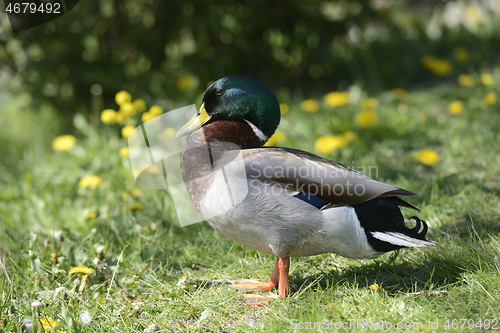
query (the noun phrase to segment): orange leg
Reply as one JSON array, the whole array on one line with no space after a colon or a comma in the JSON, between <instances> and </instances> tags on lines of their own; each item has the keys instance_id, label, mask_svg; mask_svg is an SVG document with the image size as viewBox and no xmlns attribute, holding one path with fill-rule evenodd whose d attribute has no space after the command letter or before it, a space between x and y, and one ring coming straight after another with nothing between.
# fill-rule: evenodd
<instances>
[{"instance_id":1,"label":"orange leg","mask_svg":"<svg viewBox=\"0 0 500 333\"><path fill-rule=\"evenodd\" d=\"M288 279L289 271L290 260L288 256L284 258L278 258L279 274L279 282L278 286L279 294L280 298L285 298L288 296L289 292L289 283Z\"/></svg>"},{"instance_id":2,"label":"orange leg","mask_svg":"<svg viewBox=\"0 0 500 333\"><path fill-rule=\"evenodd\" d=\"M273 284L276 289L279 285L280 272L279 268L279 264L280 258L277 257L275 265L272 272L270 280L270 284Z\"/></svg>"},{"instance_id":3,"label":"orange leg","mask_svg":"<svg viewBox=\"0 0 500 333\"><path fill-rule=\"evenodd\" d=\"M230 287L239 290L252 290L269 291L273 288L278 287L279 279L280 276L279 263L280 258L277 258L275 265L273 269L269 283L265 283L257 280L245 279L238 280L238 283Z\"/></svg>"},{"instance_id":4,"label":"orange leg","mask_svg":"<svg viewBox=\"0 0 500 333\"><path fill-rule=\"evenodd\" d=\"M283 258L276 257L277 259L271 275L270 282L266 283L260 281L247 279L238 280L238 283L230 287L238 290L269 291L273 288L278 288L280 298L286 298L289 293L289 285L288 278L290 261L289 257ZM268 300L278 298L278 296L271 292L269 292L261 295L254 293L244 295L245 299L244 303L247 305L261 305L268 304Z\"/></svg>"}]
</instances>

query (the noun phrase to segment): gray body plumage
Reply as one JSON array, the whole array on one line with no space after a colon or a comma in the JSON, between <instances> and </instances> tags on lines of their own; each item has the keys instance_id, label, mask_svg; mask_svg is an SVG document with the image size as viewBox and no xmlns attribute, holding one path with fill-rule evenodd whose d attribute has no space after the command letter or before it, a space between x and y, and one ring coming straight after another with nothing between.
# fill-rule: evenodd
<instances>
[{"instance_id":1,"label":"gray body plumage","mask_svg":"<svg viewBox=\"0 0 500 333\"><path fill-rule=\"evenodd\" d=\"M200 213L214 216L206 220L213 228L229 239L254 249L280 257L290 257L309 256L324 253L333 253L352 258L374 258L381 254L371 248L357 218L353 208L348 206L334 207L321 210L297 198L288 190L254 180L248 180L248 193L245 199L233 208L221 214L212 211L217 209L223 201L228 200L227 196L218 196L215 190L225 187L224 178L214 179L214 185L200 204Z\"/></svg>"},{"instance_id":2,"label":"gray body plumage","mask_svg":"<svg viewBox=\"0 0 500 333\"><path fill-rule=\"evenodd\" d=\"M189 180L186 184L192 199L201 216L216 230L229 239L254 249L280 257L290 257L309 256L324 253L334 253L351 258L374 258L384 253L375 251L370 245L354 209L351 205L362 203L372 199L400 195L412 195L411 192L386 184L374 180L339 164L301 151L283 148L262 148L227 150L225 144L210 143L210 151L203 155L199 149L203 149L204 141L199 139L203 132L197 130L183 145L183 175ZM314 188L314 195L330 203L325 207L320 209L296 197L297 192L311 192ZM421 246L418 239L413 245L410 237L405 236L404 246ZM378 237L390 239L390 235L378 233ZM197 166L190 169L189 165Z\"/></svg>"}]
</instances>

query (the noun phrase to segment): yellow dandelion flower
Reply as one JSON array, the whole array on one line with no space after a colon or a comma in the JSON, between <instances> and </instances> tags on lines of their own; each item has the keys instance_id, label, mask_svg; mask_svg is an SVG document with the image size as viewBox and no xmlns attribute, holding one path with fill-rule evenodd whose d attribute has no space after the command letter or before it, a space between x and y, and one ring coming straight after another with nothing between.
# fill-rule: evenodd
<instances>
[{"instance_id":1,"label":"yellow dandelion flower","mask_svg":"<svg viewBox=\"0 0 500 333\"><path fill-rule=\"evenodd\" d=\"M76 140L74 136L70 135L63 135L57 137L53 140L52 145L53 150L59 151L63 151L65 152L70 150L75 146L76 142Z\"/></svg>"},{"instance_id":2,"label":"yellow dandelion flower","mask_svg":"<svg viewBox=\"0 0 500 333\"><path fill-rule=\"evenodd\" d=\"M480 76L480 80L483 85L492 85L494 82L493 76L492 75L488 73L485 73Z\"/></svg>"},{"instance_id":3,"label":"yellow dandelion flower","mask_svg":"<svg viewBox=\"0 0 500 333\"><path fill-rule=\"evenodd\" d=\"M438 153L434 150L430 149L422 149L418 151L416 155L416 159L421 163L425 165L432 166L439 162L440 158Z\"/></svg>"},{"instance_id":4,"label":"yellow dandelion flower","mask_svg":"<svg viewBox=\"0 0 500 333\"><path fill-rule=\"evenodd\" d=\"M87 275L83 275L82 278L81 284L89 284L88 275L86 274Z\"/></svg>"},{"instance_id":5,"label":"yellow dandelion flower","mask_svg":"<svg viewBox=\"0 0 500 333\"><path fill-rule=\"evenodd\" d=\"M146 109L146 104L144 100L142 99L137 99L133 101L132 100L132 104L135 110L140 113L144 112Z\"/></svg>"},{"instance_id":6,"label":"yellow dandelion flower","mask_svg":"<svg viewBox=\"0 0 500 333\"><path fill-rule=\"evenodd\" d=\"M95 210L91 210L88 214L87 217L90 219L95 219L97 216L97 212Z\"/></svg>"},{"instance_id":7,"label":"yellow dandelion flower","mask_svg":"<svg viewBox=\"0 0 500 333\"><path fill-rule=\"evenodd\" d=\"M131 199L131 196L129 192L124 191L123 193L122 191L122 195L124 200L128 200Z\"/></svg>"},{"instance_id":8,"label":"yellow dandelion flower","mask_svg":"<svg viewBox=\"0 0 500 333\"><path fill-rule=\"evenodd\" d=\"M461 74L460 76L459 74L458 81L459 85L463 86L464 87L470 87L474 85L475 81L472 75L466 74Z\"/></svg>"},{"instance_id":9,"label":"yellow dandelion flower","mask_svg":"<svg viewBox=\"0 0 500 333\"><path fill-rule=\"evenodd\" d=\"M379 286L376 282L375 284L370 285L370 289L377 291L379 290Z\"/></svg>"},{"instance_id":10,"label":"yellow dandelion flower","mask_svg":"<svg viewBox=\"0 0 500 333\"><path fill-rule=\"evenodd\" d=\"M162 107L157 105L150 106L149 113L155 117L162 114L163 113L163 109Z\"/></svg>"},{"instance_id":11,"label":"yellow dandelion flower","mask_svg":"<svg viewBox=\"0 0 500 333\"><path fill-rule=\"evenodd\" d=\"M289 111L289 105L285 103L281 103L279 104L280 110L281 115L286 115Z\"/></svg>"},{"instance_id":12,"label":"yellow dandelion flower","mask_svg":"<svg viewBox=\"0 0 500 333\"><path fill-rule=\"evenodd\" d=\"M118 153L121 158L124 158L128 156L129 154L129 147L124 147L120 149Z\"/></svg>"},{"instance_id":13,"label":"yellow dandelion flower","mask_svg":"<svg viewBox=\"0 0 500 333\"><path fill-rule=\"evenodd\" d=\"M131 192L132 196L135 198L139 197L142 193L141 191L137 189L133 189Z\"/></svg>"},{"instance_id":14,"label":"yellow dandelion flower","mask_svg":"<svg viewBox=\"0 0 500 333\"><path fill-rule=\"evenodd\" d=\"M274 146L280 143L282 143L286 141L287 140L287 136L285 133L278 131L276 131L266 143L265 146Z\"/></svg>"},{"instance_id":15,"label":"yellow dandelion flower","mask_svg":"<svg viewBox=\"0 0 500 333\"><path fill-rule=\"evenodd\" d=\"M427 55L421 58L421 62L422 66L429 69L432 68L433 65L436 58L432 55Z\"/></svg>"},{"instance_id":16,"label":"yellow dandelion flower","mask_svg":"<svg viewBox=\"0 0 500 333\"><path fill-rule=\"evenodd\" d=\"M121 106L122 104L126 103L131 102L132 98L132 96L126 91L122 90L115 95L115 100L117 104Z\"/></svg>"},{"instance_id":17,"label":"yellow dandelion flower","mask_svg":"<svg viewBox=\"0 0 500 333\"><path fill-rule=\"evenodd\" d=\"M421 60L422 66L430 70L434 74L438 76L448 76L452 71L452 67L451 62L446 59L442 58L437 58L431 55L426 55L428 56L424 56Z\"/></svg>"},{"instance_id":18,"label":"yellow dandelion flower","mask_svg":"<svg viewBox=\"0 0 500 333\"><path fill-rule=\"evenodd\" d=\"M50 255L51 257L51 261L54 262L57 260L57 254L56 252L52 252Z\"/></svg>"},{"instance_id":19,"label":"yellow dandelion flower","mask_svg":"<svg viewBox=\"0 0 500 333\"><path fill-rule=\"evenodd\" d=\"M80 273L85 275L89 275L94 274L94 269L81 265L71 268L68 274Z\"/></svg>"},{"instance_id":20,"label":"yellow dandelion flower","mask_svg":"<svg viewBox=\"0 0 500 333\"><path fill-rule=\"evenodd\" d=\"M155 105L153 105L149 110L148 112L143 113L142 117L141 118L143 122L146 122L162 114L163 112L163 108L159 106Z\"/></svg>"},{"instance_id":21,"label":"yellow dandelion flower","mask_svg":"<svg viewBox=\"0 0 500 333\"><path fill-rule=\"evenodd\" d=\"M197 86L198 84L198 78L195 76L191 74L187 74L180 76L177 81L177 87L182 91L186 91L191 89Z\"/></svg>"},{"instance_id":22,"label":"yellow dandelion flower","mask_svg":"<svg viewBox=\"0 0 500 333\"><path fill-rule=\"evenodd\" d=\"M111 109L107 109L103 111L102 112L100 118L103 123L108 124L114 124L116 121L116 111Z\"/></svg>"},{"instance_id":23,"label":"yellow dandelion flower","mask_svg":"<svg viewBox=\"0 0 500 333\"><path fill-rule=\"evenodd\" d=\"M141 119L144 123L154 118L155 116L149 113L150 112L146 112L142 114Z\"/></svg>"},{"instance_id":24,"label":"yellow dandelion flower","mask_svg":"<svg viewBox=\"0 0 500 333\"><path fill-rule=\"evenodd\" d=\"M148 174L156 175L160 173L161 171L160 167L157 167L159 166L152 164L154 165L152 165L147 168L146 167L146 172L150 173Z\"/></svg>"},{"instance_id":25,"label":"yellow dandelion flower","mask_svg":"<svg viewBox=\"0 0 500 333\"><path fill-rule=\"evenodd\" d=\"M354 121L357 125L363 128L365 128L372 127L376 125L378 121L378 115L372 110L362 110L355 116Z\"/></svg>"},{"instance_id":26,"label":"yellow dandelion flower","mask_svg":"<svg viewBox=\"0 0 500 333\"><path fill-rule=\"evenodd\" d=\"M135 115L136 113L136 111L132 103L128 102L127 102L120 105L119 111L126 119L131 117Z\"/></svg>"},{"instance_id":27,"label":"yellow dandelion flower","mask_svg":"<svg viewBox=\"0 0 500 333\"><path fill-rule=\"evenodd\" d=\"M50 331L58 325L58 322L54 320L50 317L39 318L40 325L41 325L43 330L46 331Z\"/></svg>"},{"instance_id":28,"label":"yellow dandelion flower","mask_svg":"<svg viewBox=\"0 0 500 333\"><path fill-rule=\"evenodd\" d=\"M143 205L139 203L132 203L126 206L125 207L125 211L130 211L143 210Z\"/></svg>"},{"instance_id":29,"label":"yellow dandelion flower","mask_svg":"<svg viewBox=\"0 0 500 333\"><path fill-rule=\"evenodd\" d=\"M348 142L347 138L341 135L337 136L333 135L325 135L317 139L314 145L314 149L320 153L324 154L328 154L335 150L340 148L344 148L347 146Z\"/></svg>"},{"instance_id":30,"label":"yellow dandelion flower","mask_svg":"<svg viewBox=\"0 0 500 333\"><path fill-rule=\"evenodd\" d=\"M461 47L458 47L454 49L454 55L458 62L462 63L466 63L469 59L469 54L465 48Z\"/></svg>"},{"instance_id":31,"label":"yellow dandelion flower","mask_svg":"<svg viewBox=\"0 0 500 333\"><path fill-rule=\"evenodd\" d=\"M449 113L455 115L460 114L463 110L464 107L462 102L457 100L455 100L448 105L448 109Z\"/></svg>"},{"instance_id":32,"label":"yellow dandelion flower","mask_svg":"<svg viewBox=\"0 0 500 333\"><path fill-rule=\"evenodd\" d=\"M362 109L371 109L375 108L378 104L378 103L377 99L370 97L369 97L360 102L359 107Z\"/></svg>"},{"instance_id":33,"label":"yellow dandelion flower","mask_svg":"<svg viewBox=\"0 0 500 333\"><path fill-rule=\"evenodd\" d=\"M473 5L468 7L467 8L466 13L467 19L471 21L476 23L482 21L483 19L483 14L482 10L478 7Z\"/></svg>"},{"instance_id":34,"label":"yellow dandelion flower","mask_svg":"<svg viewBox=\"0 0 500 333\"><path fill-rule=\"evenodd\" d=\"M126 125L128 126L123 127L121 131L122 137L126 139L128 139L128 138L132 132L135 128L135 127L131 125Z\"/></svg>"},{"instance_id":35,"label":"yellow dandelion flower","mask_svg":"<svg viewBox=\"0 0 500 333\"><path fill-rule=\"evenodd\" d=\"M165 137L166 135L168 138L172 138L176 136L176 130L173 128L170 127L164 130Z\"/></svg>"},{"instance_id":36,"label":"yellow dandelion flower","mask_svg":"<svg viewBox=\"0 0 500 333\"><path fill-rule=\"evenodd\" d=\"M435 75L440 76L448 76L452 71L452 67L451 62L446 59L436 58L431 68L431 70Z\"/></svg>"},{"instance_id":37,"label":"yellow dandelion flower","mask_svg":"<svg viewBox=\"0 0 500 333\"><path fill-rule=\"evenodd\" d=\"M176 134L176 130L173 128L169 127L167 128L159 134L157 135L157 139L161 140L164 139L168 139L175 138Z\"/></svg>"},{"instance_id":38,"label":"yellow dandelion flower","mask_svg":"<svg viewBox=\"0 0 500 333\"><path fill-rule=\"evenodd\" d=\"M135 179L136 178L143 172L141 170L137 168L133 168L132 171L132 173Z\"/></svg>"},{"instance_id":39,"label":"yellow dandelion flower","mask_svg":"<svg viewBox=\"0 0 500 333\"><path fill-rule=\"evenodd\" d=\"M83 189L84 188L91 188L95 189L101 182L102 181L100 177L95 175L86 175L80 179L79 183L79 187Z\"/></svg>"},{"instance_id":40,"label":"yellow dandelion flower","mask_svg":"<svg viewBox=\"0 0 500 333\"><path fill-rule=\"evenodd\" d=\"M497 94L494 92L490 92L482 99L481 103L481 107L484 108L485 108L496 103L497 99Z\"/></svg>"},{"instance_id":41,"label":"yellow dandelion flower","mask_svg":"<svg viewBox=\"0 0 500 333\"><path fill-rule=\"evenodd\" d=\"M117 112L116 115L116 120L115 118L117 124L123 125L125 122L126 118L122 112Z\"/></svg>"},{"instance_id":42,"label":"yellow dandelion flower","mask_svg":"<svg viewBox=\"0 0 500 333\"><path fill-rule=\"evenodd\" d=\"M357 138L357 133L356 133L352 131L346 131L341 135L346 141L348 143L353 140Z\"/></svg>"},{"instance_id":43,"label":"yellow dandelion flower","mask_svg":"<svg viewBox=\"0 0 500 333\"><path fill-rule=\"evenodd\" d=\"M335 91L329 93L325 95L324 100L326 104L333 107L342 106L348 104L350 99L350 95L349 92L339 92Z\"/></svg>"},{"instance_id":44,"label":"yellow dandelion flower","mask_svg":"<svg viewBox=\"0 0 500 333\"><path fill-rule=\"evenodd\" d=\"M396 98L400 99L400 100L404 98L408 93L407 91L401 88L395 88L391 90L391 92Z\"/></svg>"},{"instance_id":45,"label":"yellow dandelion flower","mask_svg":"<svg viewBox=\"0 0 500 333\"><path fill-rule=\"evenodd\" d=\"M318 102L316 100L312 99L306 99L300 103L300 107L303 111L307 112L314 113L318 111L320 107Z\"/></svg>"}]
</instances>

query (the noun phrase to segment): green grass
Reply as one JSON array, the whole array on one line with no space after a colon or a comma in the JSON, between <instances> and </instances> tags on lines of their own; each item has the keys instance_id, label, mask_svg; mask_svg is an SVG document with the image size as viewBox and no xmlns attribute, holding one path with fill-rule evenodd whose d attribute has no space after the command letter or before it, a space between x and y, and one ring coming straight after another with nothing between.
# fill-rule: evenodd
<instances>
[{"instance_id":1,"label":"green grass","mask_svg":"<svg viewBox=\"0 0 500 333\"><path fill-rule=\"evenodd\" d=\"M496 70L494 86L463 88L448 84L411 91L402 102L388 92L377 96L379 121L373 128L361 129L353 121L362 92L346 107L331 108L324 106L314 115L299 111L299 101L288 101L291 111L283 117L280 129L289 138L283 145L311 151L318 136L353 130L359 136L344 149L334 151L327 157L352 167L377 166L376 179L405 188L418 194L408 200L423 209L418 215L430 225L428 236L437 242L435 246L389 253L375 260L350 260L331 254L292 259L290 279L292 297L260 307L248 307L242 304L242 292L229 289L227 285L208 286L200 281L245 278L268 280L275 258L235 244L214 231L204 222L181 228L176 221L173 205L166 191L143 190L138 197L124 198L123 192L129 193L136 188L127 159L121 159L116 152L127 144L119 135L118 127L90 125L79 115L75 120L77 146L68 152L54 152L49 145L59 129L56 115L48 108L30 110L26 95L3 97L6 106L0 116L0 256L6 270L0 270L0 332L20 332L24 317L51 318L59 323L58 329L70 332L142 332L153 323L165 332L174 331L280 332L291 330L299 322L347 322L358 319L392 324L394 332L398 322L407 323L407 330L440 331L454 323L469 328L462 320L500 319L500 236L500 154L500 103L482 109L479 105L488 91L500 92L500 72ZM441 159L433 168L415 161L414 153L423 148L436 149ZM80 189L77 182L86 174L97 174L103 181L95 190ZM96 270L83 285L78 274L68 275L69 269L82 264ZM466 106L462 114L451 116L446 106L457 98ZM80 315L87 311L93 316L90 325L81 324ZM143 204L144 210L126 211L125 206L135 202ZM429 328L429 323L437 321L440 329ZM32 308L33 300L42 303L39 308ZM98 212L97 218L88 217L91 211ZM193 268L193 264L208 268L203 270ZM57 260L51 260L51 253L57 253ZM375 284L381 287L377 290L370 288ZM404 210L407 217L414 212ZM96 266L93 258L101 259Z\"/></svg>"}]
</instances>

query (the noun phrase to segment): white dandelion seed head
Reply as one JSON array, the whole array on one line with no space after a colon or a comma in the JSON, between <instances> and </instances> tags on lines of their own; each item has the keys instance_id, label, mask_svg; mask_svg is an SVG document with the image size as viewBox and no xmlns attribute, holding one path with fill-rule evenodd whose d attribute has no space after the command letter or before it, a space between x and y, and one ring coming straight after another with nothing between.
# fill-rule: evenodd
<instances>
[{"instance_id":1,"label":"white dandelion seed head","mask_svg":"<svg viewBox=\"0 0 500 333\"><path fill-rule=\"evenodd\" d=\"M92 321L92 317L89 311L88 310L84 310L80 315L79 319L80 319L81 324L86 325L90 325L90 324Z\"/></svg>"},{"instance_id":2,"label":"white dandelion seed head","mask_svg":"<svg viewBox=\"0 0 500 333\"><path fill-rule=\"evenodd\" d=\"M63 231L61 230L56 230L58 231L54 231L54 238L59 239L61 239L63 234Z\"/></svg>"}]
</instances>

